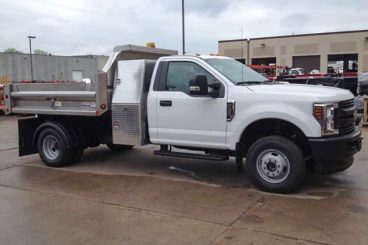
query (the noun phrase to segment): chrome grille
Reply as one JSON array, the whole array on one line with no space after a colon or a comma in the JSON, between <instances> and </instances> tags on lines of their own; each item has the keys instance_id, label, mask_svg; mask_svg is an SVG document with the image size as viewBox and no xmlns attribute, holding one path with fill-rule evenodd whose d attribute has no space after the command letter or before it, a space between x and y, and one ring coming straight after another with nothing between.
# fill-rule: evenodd
<instances>
[{"instance_id":1,"label":"chrome grille","mask_svg":"<svg viewBox=\"0 0 368 245\"><path fill-rule=\"evenodd\" d=\"M339 103L339 107L335 113L335 128L339 130L339 134L342 135L350 133L354 131L355 125L355 112L356 108L355 108L353 99L351 100L343 101Z\"/></svg>"}]
</instances>

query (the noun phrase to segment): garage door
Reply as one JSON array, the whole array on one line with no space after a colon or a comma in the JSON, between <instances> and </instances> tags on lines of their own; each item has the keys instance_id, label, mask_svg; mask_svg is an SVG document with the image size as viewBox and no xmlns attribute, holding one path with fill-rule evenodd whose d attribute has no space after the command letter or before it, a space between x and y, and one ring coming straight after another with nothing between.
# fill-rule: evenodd
<instances>
[{"instance_id":1,"label":"garage door","mask_svg":"<svg viewBox=\"0 0 368 245\"><path fill-rule=\"evenodd\" d=\"M265 65L276 64L276 57L266 57L262 58L252 58L252 65Z\"/></svg>"},{"instance_id":2,"label":"garage door","mask_svg":"<svg viewBox=\"0 0 368 245\"><path fill-rule=\"evenodd\" d=\"M293 67L298 67L303 68L306 73L308 73L313 70L315 69L320 70L320 56L318 55L314 56L293 56Z\"/></svg>"}]
</instances>

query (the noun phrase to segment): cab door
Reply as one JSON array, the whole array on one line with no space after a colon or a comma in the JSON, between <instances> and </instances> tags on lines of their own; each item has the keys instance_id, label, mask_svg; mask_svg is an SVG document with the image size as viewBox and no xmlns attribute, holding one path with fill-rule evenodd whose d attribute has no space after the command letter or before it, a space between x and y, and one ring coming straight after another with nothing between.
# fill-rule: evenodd
<instances>
[{"instance_id":1,"label":"cab door","mask_svg":"<svg viewBox=\"0 0 368 245\"><path fill-rule=\"evenodd\" d=\"M220 82L200 64L192 61L168 61L161 72L160 85L157 92L156 97L157 127L157 139L159 144L164 144L181 146L200 147L218 149L225 149L226 133L226 107L227 103L226 88L225 84L221 83L220 95L217 99L209 96L192 96L189 92L189 81L199 74L206 75L208 83Z\"/></svg>"}]
</instances>

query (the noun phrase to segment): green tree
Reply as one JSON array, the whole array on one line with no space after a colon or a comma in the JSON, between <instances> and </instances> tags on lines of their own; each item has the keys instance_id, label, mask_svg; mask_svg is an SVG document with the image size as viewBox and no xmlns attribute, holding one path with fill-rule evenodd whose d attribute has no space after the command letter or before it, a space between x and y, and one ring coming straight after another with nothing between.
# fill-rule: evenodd
<instances>
[{"instance_id":1,"label":"green tree","mask_svg":"<svg viewBox=\"0 0 368 245\"><path fill-rule=\"evenodd\" d=\"M35 49L33 52L34 54L43 55L49 55L49 53L43 50L39 49Z\"/></svg>"},{"instance_id":2,"label":"green tree","mask_svg":"<svg viewBox=\"0 0 368 245\"><path fill-rule=\"evenodd\" d=\"M4 50L4 52L9 53L24 53L20 51L19 51L14 48L8 48Z\"/></svg>"}]
</instances>

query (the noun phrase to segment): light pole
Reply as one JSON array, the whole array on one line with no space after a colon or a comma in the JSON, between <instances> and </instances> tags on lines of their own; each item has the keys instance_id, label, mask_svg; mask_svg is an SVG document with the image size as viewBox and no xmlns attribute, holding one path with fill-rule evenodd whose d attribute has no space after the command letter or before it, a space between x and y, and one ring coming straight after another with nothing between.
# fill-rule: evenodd
<instances>
[{"instance_id":1,"label":"light pole","mask_svg":"<svg viewBox=\"0 0 368 245\"><path fill-rule=\"evenodd\" d=\"M32 56L32 52L31 39L35 39L37 37L33 36L28 36L29 41L30 57L31 73L31 82L33 82L33 67Z\"/></svg>"},{"instance_id":2,"label":"light pole","mask_svg":"<svg viewBox=\"0 0 368 245\"><path fill-rule=\"evenodd\" d=\"M185 9L184 0L182 0L182 51L184 56L186 52L185 51Z\"/></svg>"}]
</instances>

